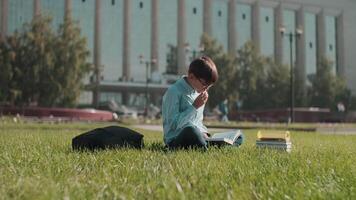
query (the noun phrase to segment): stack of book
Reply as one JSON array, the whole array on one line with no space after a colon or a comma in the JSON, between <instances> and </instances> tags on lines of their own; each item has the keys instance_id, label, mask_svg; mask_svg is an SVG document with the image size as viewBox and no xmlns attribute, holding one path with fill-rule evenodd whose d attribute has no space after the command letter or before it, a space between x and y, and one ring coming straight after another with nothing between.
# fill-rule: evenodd
<instances>
[{"instance_id":1,"label":"stack of book","mask_svg":"<svg viewBox=\"0 0 356 200\"><path fill-rule=\"evenodd\" d=\"M258 131L257 135L256 146L260 148L272 148L282 150L289 152L291 151L292 144L291 141L290 136L290 132L288 131L282 131L284 132L278 131L269 131L261 132L263 131Z\"/></svg>"}]
</instances>

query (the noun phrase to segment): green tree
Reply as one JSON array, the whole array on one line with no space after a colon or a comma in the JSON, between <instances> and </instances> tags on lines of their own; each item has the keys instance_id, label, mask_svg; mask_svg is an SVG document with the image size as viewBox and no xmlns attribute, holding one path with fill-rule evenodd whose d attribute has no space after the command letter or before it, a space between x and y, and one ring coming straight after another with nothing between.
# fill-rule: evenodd
<instances>
[{"instance_id":1,"label":"green tree","mask_svg":"<svg viewBox=\"0 0 356 200\"><path fill-rule=\"evenodd\" d=\"M225 99L227 98L231 102L235 101L238 95L238 91L236 88L237 84L234 79L238 72L236 67L235 58L229 55L224 51L222 46L218 44L218 42L214 39L205 34L201 37L201 43L204 48L202 54L210 57L215 63L218 70L219 75L219 79L214 86L209 89L209 99L208 104L210 108L213 108Z\"/></svg>"},{"instance_id":2,"label":"green tree","mask_svg":"<svg viewBox=\"0 0 356 200\"><path fill-rule=\"evenodd\" d=\"M21 46L22 52L19 52L22 58L18 58L18 63L21 67L22 75L21 79L23 80L21 83L22 96L21 100L22 104L26 104L34 102L41 106L49 106L51 102L50 96L55 92L53 89L53 85L57 83L49 80L53 80L53 76L54 60L56 56L54 53L55 45L55 34L51 26L51 18L47 17L35 17L30 24L25 24L19 39L22 41ZM43 88L49 88L45 95L43 95ZM47 103L43 104L44 100Z\"/></svg>"},{"instance_id":3,"label":"green tree","mask_svg":"<svg viewBox=\"0 0 356 200\"><path fill-rule=\"evenodd\" d=\"M279 65L274 62L272 58L263 56L258 53L252 43L248 41L238 52L237 62L238 64L238 76L234 79L238 82L240 98L243 103L243 109L252 110L274 108L284 108L288 106L289 92L289 85L290 76L288 67L284 65Z\"/></svg>"},{"instance_id":4,"label":"green tree","mask_svg":"<svg viewBox=\"0 0 356 200\"><path fill-rule=\"evenodd\" d=\"M55 42L54 41L53 55L55 55L53 62L53 67L41 84L41 97L39 102L41 105L54 106L59 106L74 107L81 92L84 86L82 81L85 76L93 70L92 65L86 61L89 55L85 38L81 36L80 27L70 18L66 18L63 24L59 27ZM50 84L51 88L45 86Z\"/></svg>"},{"instance_id":5,"label":"green tree","mask_svg":"<svg viewBox=\"0 0 356 200\"><path fill-rule=\"evenodd\" d=\"M169 45L167 46L169 50L166 56L167 65L167 69L166 73L169 74L177 74L178 72L178 64L177 51L177 47L171 44L167 44Z\"/></svg>"},{"instance_id":6,"label":"green tree","mask_svg":"<svg viewBox=\"0 0 356 200\"><path fill-rule=\"evenodd\" d=\"M68 17L56 32L52 31L51 18L47 17L35 17L30 24L25 24L21 31L6 37L6 39L0 42L0 51L1 63L1 67L4 71L3 76L2 92L0 95L1 100L10 102L16 105L27 105L34 102L41 106L74 106L80 91L83 85L82 78L92 70L87 60L89 53L86 46L86 41L80 34L80 30L77 25Z\"/></svg>"},{"instance_id":7,"label":"green tree","mask_svg":"<svg viewBox=\"0 0 356 200\"><path fill-rule=\"evenodd\" d=\"M12 36L7 37L7 40L0 40L0 97L0 102L5 102L13 104L17 98L21 95L21 91L16 80L19 75L20 71L16 65L16 52L19 51L20 41L16 39L18 37L16 33Z\"/></svg>"},{"instance_id":8,"label":"green tree","mask_svg":"<svg viewBox=\"0 0 356 200\"><path fill-rule=\"evenodd\" d=\"M294 92L295 106L298 107L306 107L308 106L307 87L306 82L306 78L303 78L304 74L301 69L297 66L294 66L294 84L293 82L294 88ZM289 66L288 67L289 69ZM290 74L290 71L289 72ZM290 86L290 83L289 84Z\"/></svg>"},{"instance_id":9,"label":"green tree","mask_svg":"<svg viewBox=\"0 0 356 200\"><path fill-rule=\"evenodd\" d=\"M243 109L253 110L265 107L260 103L262 103L261 98L263 94L262 92L264 89L267 75L267 71L265 67L265 62L263 58L256 52L255 48L251 42L248 42L238 51L237 62L238 73L235 79L237 83L240 99L243 103Z\"/></svg>"},{"instance_id":10,"label":"green tree","mask_svg":"<svg viewBox=\"0 0 356 200\"><path fill-rule=\"evenodd\" d=\"M339 77L332 72L332 62L326 59L322 59L318 67L316 76L311 77L311 82L312 86L308 90L310 98L310 106L323 107L335 109L336 104L340 101L344 103L347 102L351 94L349 90L347 89L345 81L340 77Z\"/></svg>"},{"instance_id":11,"label":"green tree","mask_svg":"<svg viewBox=\"0 0 356 200\"><path fill-rule=\"evenodd\" d=\"M285 108L289 106L290 90L290 78L289 67L283 65L279 65L275 63L272 59L268 58L265 61L265 68L267 68L267 76L264 85L261 89L262 89L260 99L260 104L263 105L263 108Z\"/></svg>"},{"instance_id":12,"label":"green tree","mask_svg":"<svg viewBox=\"0 0 356 200\"><path fill-rule=\"evenodd\" d=\"M237 105L234 103L238 100L242 102L242 109L251 110L271 108L277 108L286 107L289 99L289 70L286 66L278 65L270 58L259 55L255 48L251 42L246 43L238 52L237 57L231 56L224 52L222 46L217 43L217 41L204 34L201 41L205 51L202 53L212 58L217 66L219 74L219 80L209 91L209 107L212 108L214 107L225 99L229 100L229 107L235 109Z\"/></svg>"}]
</instances>

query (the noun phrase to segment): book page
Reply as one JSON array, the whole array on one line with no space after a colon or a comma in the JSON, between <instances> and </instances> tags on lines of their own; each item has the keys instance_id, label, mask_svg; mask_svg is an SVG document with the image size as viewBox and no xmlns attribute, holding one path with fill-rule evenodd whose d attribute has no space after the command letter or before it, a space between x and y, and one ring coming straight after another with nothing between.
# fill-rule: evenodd
<instances>
[{"instance_id":1,"label":"book page","mask_svg":"<svg viewBox=\"0 0 356 200\"><path fill-rule=\"evenodd\" d=\"M235 141L238 136L240 135L238 130L236 130L238 131L234 130L232 131L231 131L219 133L214 134L211 138L214 139L223 139L225 138L232 141Z\"/></svg>"}]
</instances>

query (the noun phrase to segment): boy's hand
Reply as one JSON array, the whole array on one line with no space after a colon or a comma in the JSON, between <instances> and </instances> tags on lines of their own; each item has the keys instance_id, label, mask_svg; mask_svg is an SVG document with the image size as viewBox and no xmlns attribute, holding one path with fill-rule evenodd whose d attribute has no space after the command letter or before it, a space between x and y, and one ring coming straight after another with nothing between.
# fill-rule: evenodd
<instances>
[{"instance_id":1,"label":"boy's hand","mask_svg":"<svg viewBox=\"0 0 356 200\"><path fill-rule=\"evenodd\" d=\"M204 133L204 138L207 139L211 137L212 136L208 133Z\"/></svg>"},{"instance_id":2,"label":"boy's hand","mask_svg":"<svg viewBox=\"0 0 356 200\"><path fill-rule=\"evenodd\" d=\"M195 100L193 104L193 106L197 109L199 108L207 102L208 98L208 93L209 92L205 91L201 93Z\"/></svg>"}]
</instances>

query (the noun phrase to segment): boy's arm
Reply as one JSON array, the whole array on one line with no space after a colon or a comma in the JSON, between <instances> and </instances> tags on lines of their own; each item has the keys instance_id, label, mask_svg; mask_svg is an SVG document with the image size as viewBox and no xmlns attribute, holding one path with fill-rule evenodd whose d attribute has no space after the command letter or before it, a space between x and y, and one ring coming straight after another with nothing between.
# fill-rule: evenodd
<instances>
[{"instance_id":1,"label":"boy's arm","mask_svg":"<svg viewBox=\"0 0 356 200\"><path fill-rule=\"evenodd\" d=\"M210 137L210 133L209 135L207 127L203 124L203 123L203 112L197 114L202 116L199 116L199 120L200 119L197 123L197 126L199 130L203 133L204 133L204 137ZM209 96L207 90L206 90L200 94L197 98L194 103L201 101L200 104L200 106L204 106L205 105L207 101Z\"/></svg>"},{"instance_id":2,"label":"boy's arm","mask_svg":"<svg viewBox=\"0 0 356 200\"><path fill-rule=\"evenodd\" d=\"M189 107L185 110L181 112L179 110L180 105L180 101L184 101L185 99L180 97L177 92L173 90L169 90L164 97L163 101L162 112L165 127L163 128L167 129L171 129L175 130L179 129L183 127L187 124L193 121L194 121L197 116L197 112L196 108L192 105L188 106Z\"/></svg>"},{"instance_id":3,"label":"boy's arm","mask_svg":"<svg viewBox=\"0 0 356 200\"><path fill-rule=\"evenodd\" d=\"M199 129L202 133L206 133L209 137L210 135L208 132L208 131L207 127L202 123L204 122L200 122L198 127Z\"/></svg>"}]
</instances>

